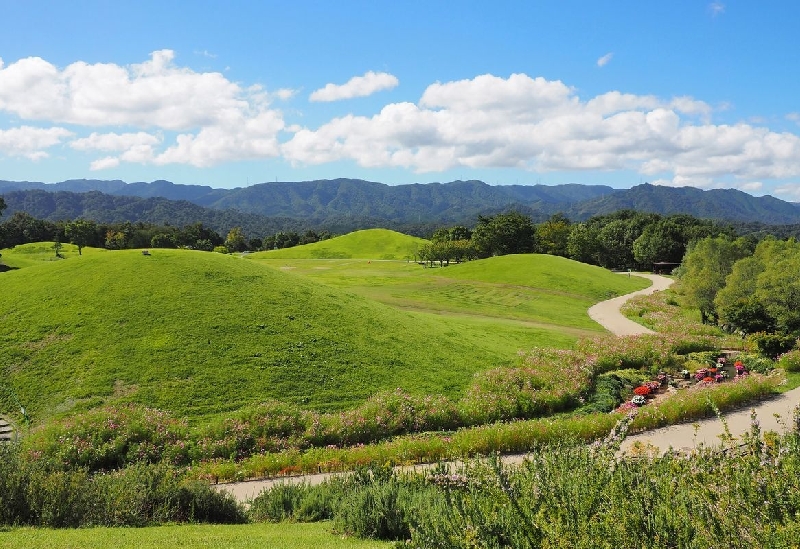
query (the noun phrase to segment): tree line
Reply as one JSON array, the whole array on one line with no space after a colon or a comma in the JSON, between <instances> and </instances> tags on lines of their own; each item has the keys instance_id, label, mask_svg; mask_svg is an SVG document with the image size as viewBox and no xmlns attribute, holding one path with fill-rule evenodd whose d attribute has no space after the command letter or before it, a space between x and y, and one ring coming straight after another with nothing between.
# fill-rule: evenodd
<instances>
[{"instance_id":1,"label":"tree line","mask_svg":"<svg viewBox=\"0 0 800 549\"><path fill-rule=\"evenodd\" d=\"M622 209L612 214L593 217L586 221L575 223L562 214L555 214L540 223L535 223L530 216L516 211L478 217L474 227L459 225L449 227L429 228L426 235L431 241L412 252L416 260L444 264L500 255L526 253L542 253L561 256L611 269L652 269L655 263L680 264L689 244L708 237L735 237L735 231L730 225L681 214L665 216ZM224 236L201 222L178 226L140 222L104 223L83 219L55 222L35 218L27 213L19 211L0 224L0 247L6 248L25 243L45 241L72 242L80 248L87 246L114 249L139 248L189 248L208 251L236 252L281 249L332 238L333 233L325 230L282 230L261 236L250 235L240 226L235 226ZM6 205L0 197L0 215ZM747 241L753 245L758 240L751 236Z\"/></svg>"},{"instance_id":2,"label":"tree line","mask_svg":"<svg viewBox=\"0 0 800 549\"><path fill-rule=\"evenodd\" d=\"M0 223L0 248L8 248L27 243L51 241L59 244L69 242L77 245L80 253L84 247L101 247L109 249L170 248L186 248L207 251L237 252L267 250L290 247L331 238L331 232L308 230L299 233L295 231L282 231L260 238L248 238L241 227L234 227L224 236L200 222L189 224L181 227L140 222L101 223L81 218L74 220L54 222L36 218L24 212L15 212L10 218ZM0 216L5 208L5 203L0 196Z\"/></svg>"},{"instance_id":3,"label":"tree line","mask_svg":"<svg viewBox=\"0 0 800 549\"><path fill-rule=\"evenodd\" d=\"M441 228L434 232L430 243L418 249L417 256L421 261L445 263L509 254L538 253L556 255L611 269L652 269L655 263L678 265L690 243L707 236L734 235L734 230L728 225L681 214L665 216L628 210L623 210L612 214L593 217L584 222L573 223L564 214L556 214L541 223L535 224L530 217L518 212L511 212L488 216L480 216L473 230L463 226Z\"/></svg>"},{"instance_id":4,"label":"tree line","mask_svg":"<svg viewBox=\"0 0 800 549\"><path fill-rule=\"evenodd\" d=\"M765 354L776 355L792 348L800 335L800 279L797 275L800 270L800 243L793 238L782 240L769 236L756 244L750 239L719 236L700 239L689 248L679 273L683 290L690 304L698 308L704 322L719 325L732 332L751 337Z\"/></svg>"}]
</instances>

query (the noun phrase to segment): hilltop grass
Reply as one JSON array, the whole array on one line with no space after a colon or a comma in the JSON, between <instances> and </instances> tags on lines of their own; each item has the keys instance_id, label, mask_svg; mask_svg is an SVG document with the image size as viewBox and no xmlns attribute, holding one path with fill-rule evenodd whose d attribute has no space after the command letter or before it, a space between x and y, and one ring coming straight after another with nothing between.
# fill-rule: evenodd
<instances>
[{"instance_id":1,"label":"hilltop grass","mask_svg":"<svg viewBox=\"0 0 800 549\"><path fill-rule=\"evenodd\" d=\"M19 245L13 248L0 250L1 255L0 260L0 264L3 264L12 269L19 269L38 265L44 262L55 262L74 257L78 257L78 247L72 244L63 244L60 253L62 258L56 257L52 242L39 242ZM103 253L108 251L104 249L88 248L83 248L82 253L87 254Z\"/></svg>"},{"instance_id":2,"label":"hilltop grass","mask_svg":"<svg viewBox=\"0 0 800 549\"><path fill-rule=\"evenodd\" d=\"M47 549L55 547L68 547L72 549L153 549L167 547L196 548L221 547L232 549L253 549L267 547L277 547L289 549L314 547L368 549L386 548L391 547L391 543L372 540L364 540L332 534L332 523L323 522L309 523L284 523L277 524L264 523L241 525L179 525L139 528L100 528L64 529L16 528L0 533L1 544L8 549Z\"/></svg>"},{"instance_id":3,"label":"hilltop grass","mask_svg":"<svg viewBox=\"0 0 800 549\"><path fill-rule=\"evenodd\" d=\"M401 387L413 393L457 396L467 385L475 372L506 363L513 358L499 353L495 345L481 346L478 338L465 338L457 331L424 315L413 315L232 256L180 250L157 250L148 258L135 250L92 254L3 273L4 292L0 296L0 335L3 409L14 409L11 391L36 419L117 402L136 402L195 419L270 399L280 399L317 410L348 409L378 391Z\"/></svg>"},{"instance_id":4,"label":"hilltop grass","mask_svg":"<svg viewBox=\"0 0 800 549\"><path fill-rule=\"evenodd\" d=\"M413 259L418 249L428 241L424 239L411 236L385 229L368 229L354 232L327 240L305 245L259 253L255 255L277 259L295 259L302 258L325 259L351 259L400 260L409 258Z\"/></svg>"},{"instance_id":5,"label":"hilltop grass","mask_svg":"<svg viewBox=\"0 0 800 549\"><path fill-rule=\"evenodd\" d=\"M398 308L437 315L446 322L458 319L471 322L492 321L519 329L537 329L552 335L561 346L570 346L569 339L599 333L604 330L588 317L587 309L598 301L647 287L649 282L639 277L622 277L601 268L554 256L532 254L497 257L439 268L427 269L411 262L373 262L361 260L328 260L292 259L272 260L271 256L254 254L253 259L278 269L290 271L332 286L344 288L369 298ZM477 327L475 333L484 328Z\"/></svg>"}]
</instances>

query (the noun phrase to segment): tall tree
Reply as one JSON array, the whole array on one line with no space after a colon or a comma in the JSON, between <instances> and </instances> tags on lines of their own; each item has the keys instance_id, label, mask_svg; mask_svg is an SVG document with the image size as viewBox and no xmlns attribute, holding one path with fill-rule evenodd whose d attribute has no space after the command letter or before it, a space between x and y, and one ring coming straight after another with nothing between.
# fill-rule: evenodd
<instances>
[{"instance_id":1,"label":"tall tree","mask_svg":"<svg viewBox=\"0 0 800 549\"><path fill-rule=\"evenodd\" d=\"M82 248L94 244L97 238L97 225L92 221L79 219L73 222L70 222L65 225L65 235L70 241L78 247L79 255L82 255Z\"/></svg>"},{"instance_id":2,"label":"tall tree","mask_svg":"<svg viewBox=\"0 0 800 549\"><path fill-rule=\"evenodd\" d=\"M6 208L6 204L2 196L0 196L0 215L1 217L3 212Z\"/></svg>"},{"instance_id":3,"label":"tall tree","mask_svg":"<svg viewBox=\"0 0 800 549\"><path fill-rule=\"evenodd\" d=\"M588 223L579 223L572 225L567 242L567 256L572 259L585 263L599 265L600 257L600 245L598 241L598 237L599 229L596 225Z\"/></svg>"},{"instance_id":4,"label":"tall tree","mask_svg":"<svg viewBox=\"0 0 800 549\"><path fill-rule=\"evenodd\" d=\"M749 333L762 331L792 334L800 334L800 283L795 275L800 267L800 245L792 239L785 241L767 239L758 244L753 255L740 260L735 263L723 289L718 292L715 303L721 322L739 330Z\"/></svg>"},{"instance_id":5,"label":"tall tree","mask_svg":"<svg viewBox=\"0 0 800 549\"><path fill-rule=\"evenodd\" d=\"M225 241L224 245L230 253L237 252L241 252L247 250L247 241L241 227L234 227L229 232Z\"/></svg>"},{"instance_id":6,"label":"tall tree","mask_svg":"<svg viewBox=\"0 0 800 549\"><path fill-rule=\"evenodd\" d=\"M571 232L570 220L560 212L552 216L546 221L536 227L536 237L538 250L543 253L566 257L569 237Z\"/></svg>"},{"instance_id":7,"label":"tall tree","mask_svg":"<svg viewBox=\"0 0 800 549\"><path fill-rule=\"evenodd\" d=\"M493 216L479 216L478 224L473 232L472 240L475 247L484 257L499 255L526 253L532 253L535 248L535 229L530 218L518 212L512 212Z\"/></svg>"},{"instance_id":8,"label":"tall tree","mask_svg":"<svg viewBox=\"0 0 800 549\"><path fill-rule=\"evenodd\" d=\"M714 301L719 291L724 288L726 279L731 272L736 261L747 257L751 252L747 242L743 239L734 240L724 237L708 237L691 245L683 259L679 273L682 289L692 305L698 308L703 322L716 321L718 317Z\"/></svg>"}]
</instances>

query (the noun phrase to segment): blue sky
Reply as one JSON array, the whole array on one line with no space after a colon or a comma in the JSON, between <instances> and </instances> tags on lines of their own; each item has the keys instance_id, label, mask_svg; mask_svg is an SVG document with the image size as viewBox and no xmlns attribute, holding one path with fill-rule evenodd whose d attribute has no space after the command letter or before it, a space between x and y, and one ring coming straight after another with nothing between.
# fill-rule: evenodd
<instances>
[{"instance_id":1,"label":"blue sky","mask_svg":"<svg viewBox=\"0 0 800 549\"><path fill-rule=\"evenodd\" d=\"M228 188L263 182L353 177L393 184L479 178L491 184L580 183L628 187L645 181L667 185L741 189L756 195L771 194L789 200L800 200L800 55L797 32L800 2L705 1L405 2L84 1L58 2L0 0L0 179L54 182L75 177L149 182L158 179Z\"/></svg>"}]
</instances>

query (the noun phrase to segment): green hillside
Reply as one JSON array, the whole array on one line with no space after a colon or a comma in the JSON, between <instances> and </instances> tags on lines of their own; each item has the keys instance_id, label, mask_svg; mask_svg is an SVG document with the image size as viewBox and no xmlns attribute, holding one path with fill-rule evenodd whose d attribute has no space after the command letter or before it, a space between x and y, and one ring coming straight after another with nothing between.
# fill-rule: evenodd
<instances>
[{"instance_id":1,"label":"green hillside","mask_svg":"<svg viewBox=\"0 0 800 549\"><path fill-rule=\"evenodd\" d=\"M413 258L415 250L427 242L426 240L385 229L369 229L354 232L327 240L306 245L255 254L255 257L274 259L364 259L399 260Z\"/></svg>"},{"instance_id":2,"label":"green hillside","mask_svg":"<svg viewBox=\"0 0 800 549\"><path fill-rule=\"evenodd\" d=\"M16 269L37 265L43 262L55 262L72 257L76 257L79 255L77 246L70 244L62 244L60 252L61 258L56 257L53 246L54 242L39 242L35 243L22 244L10 249L1 250L0 264L5 265L7 268ZM83 248L82 254L104 253L108 250L93 248Z\"/></svg>"},{"instance_id":3,"label":"green hillside","mask_svg":"<svg viewBox=\"0 0 800 549\"><path fill-rule=\"evenodd\" d=\"M487 282L497 284L515 285L536 288L546 292L599 301L650 286L648 281L638 277L621 276L605 269L557 256L541 254L526 254L501 256L455 265L440 273L450 278Z\"/></svg>"},{"instance_id":4,"label":"green hillside","mask_svg":"<svg viewBox=\"0 0 800 549\"><path fill-rule=\"evenodd\" d=\"M532 254L497 257L438 268L423 268L415 263L397 262L371 262L360 260L286 260L272 261L269 254L254 258L267 265L359 294L379 302L422 315L435 315L438 322L447 324L467 337L486 340L486 345L496 345L508 354L534 346L570 346L578 336L596 334L603 329L588 317L587 309L598 301L647 287L650 282L638 277L630 278L612 273L605 269L554 256Z\"/></svg>"},{"instance_id":5,"label":"green hillside","mask_svg":"<svg viewBox=\"0 0 800 549\"><path fill-rule=\"evenodd\" d=\"M13 393L35 419L115 402L139 402L195 419L271 398L285 399L319 409L349 408L378 390L402 387L416 393L455 394L467 384L475 371L497 365L509 358L433 319L403 311L234 256L179 250L154 250L149 258L133 250L86 254L60 261L49 261L0 274L4 291L0 292L0 410L14 410Z\"/></svg>"}]
</instances>

